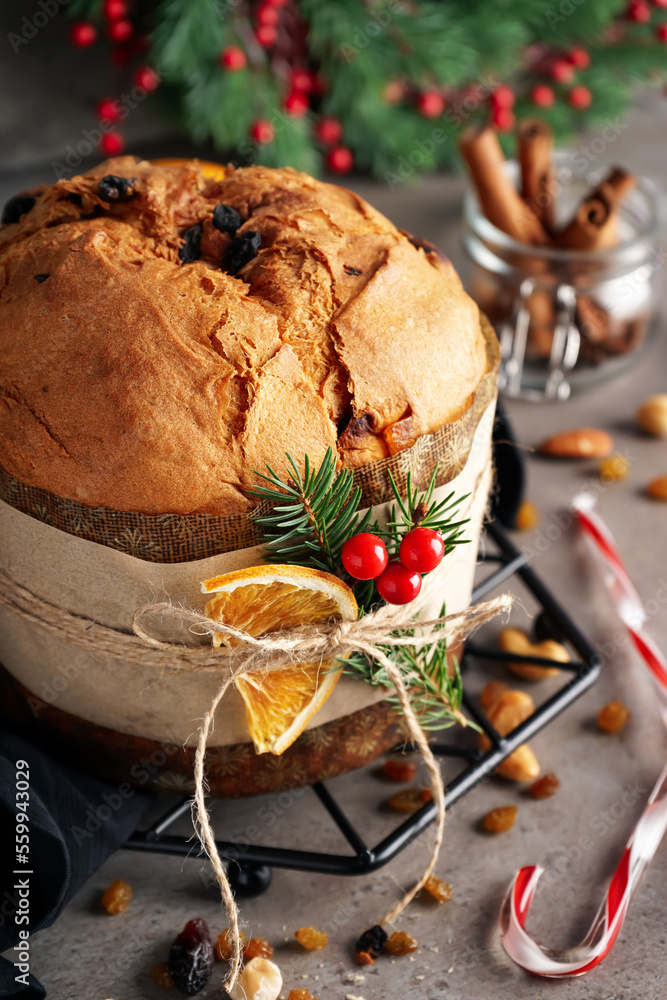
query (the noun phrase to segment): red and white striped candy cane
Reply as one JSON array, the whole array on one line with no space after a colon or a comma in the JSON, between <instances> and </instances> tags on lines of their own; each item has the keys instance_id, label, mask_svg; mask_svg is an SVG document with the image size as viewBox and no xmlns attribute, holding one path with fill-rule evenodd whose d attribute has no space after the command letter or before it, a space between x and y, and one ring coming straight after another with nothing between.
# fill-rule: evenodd
<instances>
[{"instance_id":1,"label":"red and white striped candy cane","mask_svg":"<svg viewBox=\"0 0 667 1000\"><path fill-rule=\"evenodd\" d=\"M549 949L535 942L525 929L529 909L543 868L535 865L522 868L516 875L502 904L499 922L501 940L508 955L527 971L546 977L572 977L581 975L600 964L612 948L622 927L632 895L644 870L652 859L667 829L667 769L666 765L628 842L603 902L587 934L579 946L566 950ZM664 721L667 726L667 662L645 627L646 615L641 601L624 566L613 537L599 515L595 499L586 493L573 500L572 507L579 524L591 543L603 569L605 581L617 612L654 679L660 692Z\"/></svg>"}]
</instances>

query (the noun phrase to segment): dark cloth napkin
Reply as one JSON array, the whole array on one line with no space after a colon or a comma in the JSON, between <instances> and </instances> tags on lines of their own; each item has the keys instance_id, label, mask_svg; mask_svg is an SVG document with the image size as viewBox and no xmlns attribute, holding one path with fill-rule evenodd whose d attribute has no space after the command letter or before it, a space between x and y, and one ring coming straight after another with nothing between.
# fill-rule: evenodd
<instances>
[{"instance_id":1,"label":"dark cloth napkin","mask_svg":"<svg viewBox=\"0 0 667 1000\"><path fill-rule=\"evenodd\" d=\"M19 941L19 930L28 929L31 934L51 925L78 889L125 840L135 828L149 801L149 796L135 791L121 796L116 786L83 774L56 761L17 735L0 729L0 952L13 948ZM18 952L13 950L9 959L0 958L0 998L16 997L25 1000L42 1000L47 992L31 973L25 982L16 982L22 972L13 963L19 960ZM29 864L18 863L16 849L17 761L27 761L29 771L28 792ZM29 924L16 924L15 917L22 893L15 887L29 880Z\"/></svg>"}]
</instances>

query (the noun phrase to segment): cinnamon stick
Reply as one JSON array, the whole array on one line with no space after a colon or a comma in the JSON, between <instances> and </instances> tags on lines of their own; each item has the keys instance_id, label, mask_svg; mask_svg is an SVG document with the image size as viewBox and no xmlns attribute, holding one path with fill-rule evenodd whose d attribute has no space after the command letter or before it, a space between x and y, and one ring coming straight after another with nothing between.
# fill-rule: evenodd
<instances>
[{"instance_id":1,"label":"cinnamon stick","mask_svg":"<svg viewBox=\"0 0 667 1000\"><path fill-rule=\"evenodd\" d=\"M555 170L552 157L553 147L553 132L547 123L539 119L532 118L522 121L518 131L518 156L521 173L521 194L548 232L553 232L555 219Z\"/></svg>"},{"instance_id":2,"label":"cinnamon stick","mask_svg":"<svg viewBox=\"0 0 667 1000\"><path fill-rule=\"evenodd\" d=\"M617 206L636 184L636 178L621 168L612 168L610 173L579 205L571 222L555 236L556 246L580 250L602 250L617 246L619 241L619 230Z\"/></svg>"},{"instance_id":3,"label":"cinnamon stick","mask_svg":"<svg viewBox=\"0 0 667 1000\"><path fill-rule=\"evenodd\" d=\"M550 241L547 232L534 211L522 198L505 170L505 160L495 131L490 127L470 127L464 131L459 142L460 151L466 162L479 199L482 212L491 223L514 239L524 244L547 245Z\"/></svg>"}]
</instances>

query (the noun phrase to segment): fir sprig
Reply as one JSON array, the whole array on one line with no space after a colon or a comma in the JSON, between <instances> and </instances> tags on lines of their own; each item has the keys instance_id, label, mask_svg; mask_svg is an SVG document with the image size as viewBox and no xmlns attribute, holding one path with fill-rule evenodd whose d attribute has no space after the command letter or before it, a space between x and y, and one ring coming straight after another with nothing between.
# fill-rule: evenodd
<instances>
[{"instance_id":1,"label":"fir sprig","mask_svg":"<svg viewBox=\"0 0 667 1000\"><path fill-rule=\"evenodd\" d=\"M444 638L430 648L421 646L417 643L413 646L380 646L380 648L399 668L404 682L410 694L412 704L422 727L427 730L440 730L456 724L464 724L478 731L476 724L465 718L461 711L463 688L458 662L454 657L448 658L446 641ZM393 686L382 665L368 659L364 655L354 653L343 662L345 673L372 686ZM391 696L386 700L400 710L400 703L397 696ZM409 634L416 636L416 629ZM441 616L446 612L443 605Z\"/></svg>"},{"instance_id":2,"label":"fir sprig","mask_svg":"<svg viewBox=\"0 0 667 1000\"><path fill-rule=\"evenodd\" d=\"M454 512L469 494L457 498L453 492L437 503L432 500L435 491L438 467L436 465L426 490L422 493L412 487L412 474L408 472L406 488L406 497L404 501L390 471L388 475L396 503L392 505L389 516L385 525L376 520L369 529L383 538L390 553L396 552L405 533L418 526L427 527L441 533L445 546L445 555L456 545L470 541L461 537L462 530L468 520L453 521Z\"/></svg>"}]
</instances>

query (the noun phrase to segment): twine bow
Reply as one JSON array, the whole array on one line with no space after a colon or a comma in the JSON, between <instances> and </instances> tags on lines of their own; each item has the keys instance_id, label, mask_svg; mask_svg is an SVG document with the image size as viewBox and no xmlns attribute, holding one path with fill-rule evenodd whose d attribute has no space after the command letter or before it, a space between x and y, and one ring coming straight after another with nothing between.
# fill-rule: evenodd
<instances>
[{"instance_id":1,"label":"twine bow","mask_svg":"<svg viewBox=\"0 0 667 1000\"><path fill-rule=\"evenodd\" d=\"M157 650L174 650L174 645L155 638L146 631L143 621L156 616L175 617L190 624L189 629L199 635L220 635L240 643L234 649L217 649L217 669L225 672L225 676L203 719L199 732L195 758L195 795L193 805L193 822L203 848L211 863L221 892L232 938L232 957L225 988L230 991L238 978L242 960L242 944L239 930L238 909L218 851L205 799L207 789L204 766L207 741L212 730L215 711L235 678L251 672L267 672L290 664L329 661L355 651L361 652L382 666L396 691L411 739L418 747L429 775L437 816L434 842L429 862L418 881L379 923L392 923L425 884L435 867L444 835L445 811L445 792L440 770L412 706L408 690L400 670L379 646L398 648L407 645L419 648L431 647L445 639L452 645L498 614L509 611L513 601L510 595L503 595L457 613L415 623L415 604L401 607L386 605L356 621L306 625L256 638L244 631L184 608L178 608L168 603L158 603L136 610L133 620L133 631L147 644ZM418 635L412 634L417 623Z\"/></svg>"}]
</instances>

